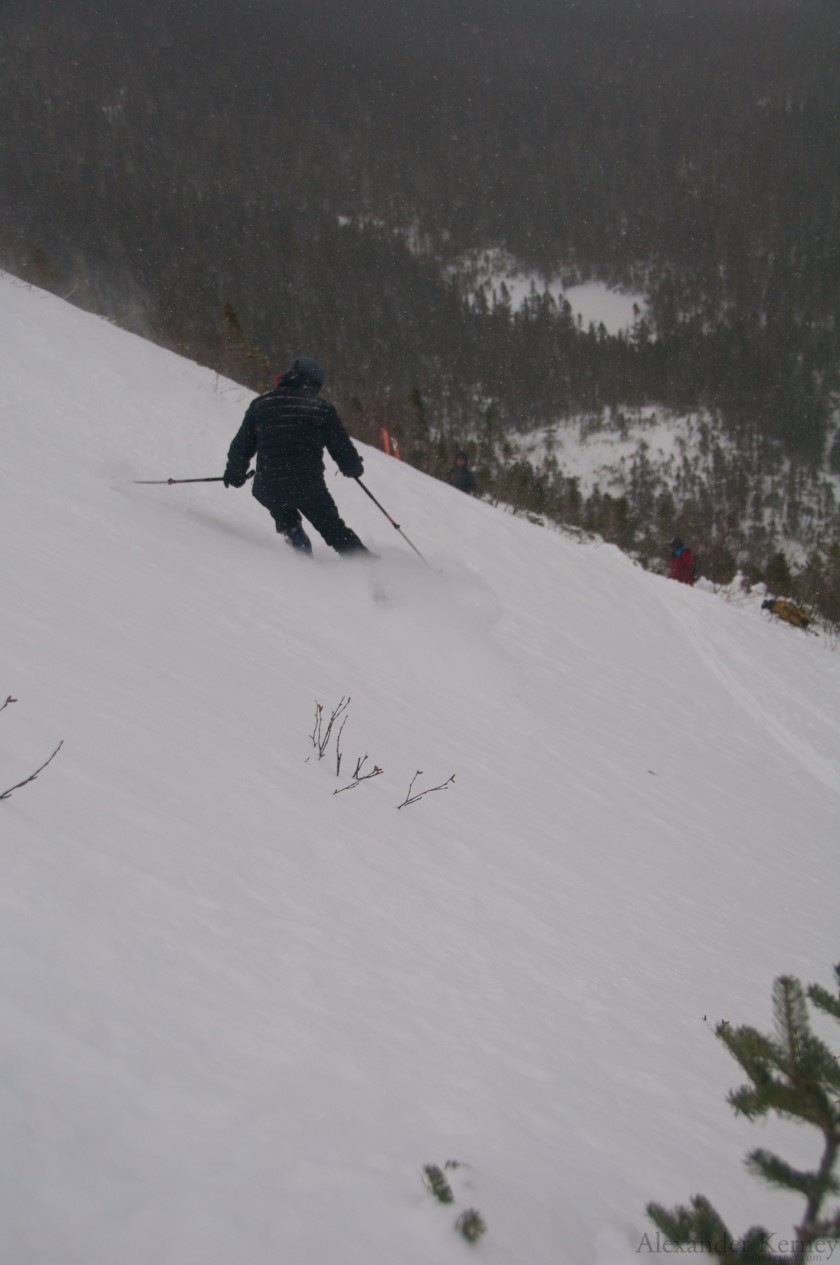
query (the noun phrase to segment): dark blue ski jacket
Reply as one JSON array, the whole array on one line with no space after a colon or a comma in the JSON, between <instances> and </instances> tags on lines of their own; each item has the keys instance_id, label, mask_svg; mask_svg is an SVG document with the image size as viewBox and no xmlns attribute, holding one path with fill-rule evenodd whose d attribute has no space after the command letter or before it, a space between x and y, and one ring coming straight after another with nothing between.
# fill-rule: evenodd
<instances>
[{"instance_id":1,"label":"dark blue ski jacket","mask_svg":"<svg viewBox=\"0 0 840 1265\"><path fill-rule=\"evenodd\" d=\"M250 460L256 455L256 471L252 491L256 499L268 509L275 505L293 504L325 486L323 455L326 448L346 477L357 478L363 473L363 462L332 404L322 399L307 385L280 382L275 388L253 400L229 449L225 479L236 486L244 484Z\"/></svg>"}]
</instances>

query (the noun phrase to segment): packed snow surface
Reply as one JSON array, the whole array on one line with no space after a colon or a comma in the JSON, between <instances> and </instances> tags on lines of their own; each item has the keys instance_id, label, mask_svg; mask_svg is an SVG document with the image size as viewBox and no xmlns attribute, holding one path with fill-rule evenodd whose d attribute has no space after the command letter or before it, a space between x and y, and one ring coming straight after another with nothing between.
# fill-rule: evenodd
<instances>
[{"instance_id":1,"label":"packed snow surface","mask_svg":"<svg viewBox=\"0 0 840 1265\"><path fill-rule=\"evenodd\" d=\"M646 1253L644 1204L707 1194L737 1232L757 1222L789 1237L800 1204L761 1186L741 1164L749 1147L774 1145L801 1167L819 1158L809 1131L737 1120L724 1097L743 1078L712 1032L719 1018L770 1028L772 979L785 972L830 986L839 933L840 658L827 641L769 621L756 600L683 587L644 572L613 547L582 544L467 497L378 452L365 450L365 482L429 562L421 562L363 492L328 465L327 481L348 521L381 557L379 563L342 562L316 538L312 561L291 552L250 494L214 483L143 487L133 480L218 475L249 394L208 371L7 277L0 279L0 407L4 608L0 712L0 794L62 749L37 777L0 801L3 864L0 975L3 1259L15 1265L425 1265L479 1259L495 1265L628 1265ZM423 1165L447 1163L456 1203L444 1207L423 1186ZM325 715L350 698L322 760L314 746L316 703ZM455 1217L471 1206L482 1213L488 1232L474 1248L455 1232Z\"/></svg>"}]
</instances>

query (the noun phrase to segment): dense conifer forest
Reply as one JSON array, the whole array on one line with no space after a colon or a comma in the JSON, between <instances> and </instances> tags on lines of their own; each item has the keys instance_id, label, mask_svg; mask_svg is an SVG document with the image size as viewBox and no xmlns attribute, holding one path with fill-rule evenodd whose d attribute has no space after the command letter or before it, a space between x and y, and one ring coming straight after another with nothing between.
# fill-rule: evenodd
<instances>
[{"instance_id":1,"label":"dense conifer forest","mask_svg":"<svg viewBox=\"0 0 840 1265\"><path fill-rule=\"evenodd\" d=\"M315 354L329 366L331 389L359 437L372 439L385 416L401 429L403 456L439 475L457 443L469 443L488 492L636 547L679 517L712 539L721 520L730 524L708 553L723 573L741 561L766 574L773 544L731 526L746 523L762 479L785 463L803 481L840 468L836 418L840 337L840 6L832 0L501 0L359 0L352 7L334 0L145 0L5 0L0 51L0 265L258 389L298 350ZM561 470L528 473L513 457L509 436L578 417L612 418L648 403L677 411L704 410L732 463L713 490L664 501L643 495L584 504ZM503 293L476 296L460 263L470 251L501 250L542 277L574 282L596 278L645 293L647 312L626 337L579 327L567 306L538 291L517 311ZM828 538L818 564L833 571Z\"/></svg>"}]
</instances>

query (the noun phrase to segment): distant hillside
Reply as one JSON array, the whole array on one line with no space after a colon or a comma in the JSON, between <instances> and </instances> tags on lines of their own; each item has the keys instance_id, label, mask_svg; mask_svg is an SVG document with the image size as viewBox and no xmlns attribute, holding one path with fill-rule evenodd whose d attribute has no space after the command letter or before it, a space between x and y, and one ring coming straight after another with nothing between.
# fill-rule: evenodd
<instances>
[{"instance_id":1,"label":"distant hillside","mask_svg":"<svg viewBox=\"0 0 840 1265\"><path fill-rule=\"evenodd\" d=\"M633 411L564 420L560 425L519 438L514 447L546 482L574 484L581 498L580 521L594 513L600 495L624 500L637 528L636 544L652 563L668 538L677 532L691 535L709 570L725 581L736 566L761 572L768 560L783 554L796 572L813 556L828 555L840 538L840 473L801 467L777 453L745 452L708 413L680 415L652 407Z\"/></svg>"},{"instance_id":2,"label":"distant hillside","mask_svg":"<svg viewBox=\"0 0 840 1265\"><path fill-rule=\"evenodd\" d=\"M363 0L349 9L335 0L209 0L200 6L120 0L97 10L86 0L7 0L0 62L0 265L251 386L261 387L290 356L306 348L329 364L334 391L367 435L386 413L407 433L406 455L427 470L439 470L454 445L486 431L499 438L577 418L628 415L653 407L680 415L709 415L753 481L771 466L793 470L792 489L840 469L833 412L840 384L840 179L836 123L840 110L840 8L829 0L606 0L505 3L432 0L415 6ZM644 312L628 335L579 326L556 291L594 278L644 295ZM521 306L480 286L465 260L495 256L544 281Z\"/></svg>"}]
</instances>

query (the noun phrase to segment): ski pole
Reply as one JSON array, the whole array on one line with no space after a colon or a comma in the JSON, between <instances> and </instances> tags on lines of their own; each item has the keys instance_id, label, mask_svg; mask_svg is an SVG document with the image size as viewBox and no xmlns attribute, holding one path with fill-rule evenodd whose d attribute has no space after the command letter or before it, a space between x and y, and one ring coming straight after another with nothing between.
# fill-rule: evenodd
<instances>
[{"instance_id":1,"label":"ski pole","mask_svg":"<svg viewBox=\"0 0 840 1265\"><path fill-rule=\"evenodd\" d=\"M134 480L134 484L164 484L168 485L201 482L223 481L225 476L213 476L209 477L188 478L180 479L173 478L150 480ZM246 476L246 480L253 478L255 472L250 470Z\"/></svg>"},{"instance_id":2,"label":"ski pole","mask_svg":"<svg viewBox=\"0 0 840 1265\"><path fill-rule=\"evenodd\" d=\"M392 518L376 498L365 485L359 477L355 480L365 493L369 497L417 555L426 565L431 567L431 565L401 529L399 524Z\"/></svg>"}]
</instances>

